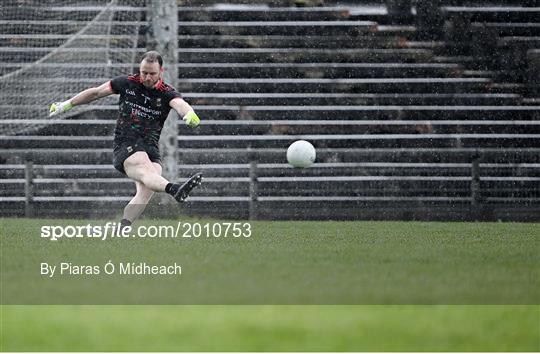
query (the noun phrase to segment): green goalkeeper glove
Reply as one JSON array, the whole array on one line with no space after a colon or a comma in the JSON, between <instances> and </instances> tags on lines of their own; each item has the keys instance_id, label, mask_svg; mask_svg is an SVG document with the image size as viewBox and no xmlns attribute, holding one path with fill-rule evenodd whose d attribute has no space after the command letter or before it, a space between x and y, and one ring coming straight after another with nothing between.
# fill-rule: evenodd
<instances>
[{"instance_id":1,"label":"green goalkeeper glove","mask_svg":"<svg viewBox=\"0 0 540 354\"><path fill-rule=\"evenodd\" d=\"M49 111L49 117L51 117L61 113L64 113L70 110L73 106L69 100L68 101L51 103Z\"/></svg>"},{"instance_id":2,"label":"green goalkeeper glove","mask_svg":"<svg viewBox=\"0 0 540 354\"><path fill-rule=\"evenodd\" d=\"M194 111L189 111L183 118L184 122L185 120L186 125L192 128L196 127L199 125L200 121L200 119Z\"/></svg>"}]
</instances>

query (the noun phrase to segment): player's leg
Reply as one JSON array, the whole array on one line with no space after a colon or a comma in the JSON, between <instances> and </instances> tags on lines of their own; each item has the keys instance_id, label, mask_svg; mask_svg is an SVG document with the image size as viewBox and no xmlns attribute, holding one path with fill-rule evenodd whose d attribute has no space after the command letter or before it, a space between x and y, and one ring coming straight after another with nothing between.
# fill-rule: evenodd
<instances>
[{"instance_id":1,"label":"player's leg","mask_svg":"<svg viewBox=\"0 0 540 354\"><path fill-rule=\"evenodd\" d=\"M136 194L126 206L124 210L122 222L122 226L129 225L137 219L138 219L145 209L147 205L155 192L144 186L141 182L135 181L136 189ZM153 162L152 165L156 172L161 175L162 169L161 165Z\"/></svg>"},{"instance_id":2,"label":"player's leg","mask_svg":"<svg viewBox=\"0 0 540 354\"><path fill-rule=\"evenodd\" d=\"M165 188L165 192L169 194L175 198L179 202L183 202L189 195L192 189L201 184L203 174L199 173L192 176L186 181L183 183L169 183ZM152 162L161 162L161 158L159 150L156 146L145 146L145 150L149 157Z\"/></svg>"},{"instance_id":3,"label":"player's leg","mask_svg":"<svg viewBox=\"0 0 540 354\"><path fill-rule=\"evenodd\" d=\"M128 177L138 182L151 191L158 192L165 192L165 188L170 182L161 176L161 171L156 171L154 165L150 160L147 153L143 151L137 151L127 158L123 163L124 169Z\"/></svg>"},{"instance_id":4,"label":"player's leg","mask_svg":"<svg viewBox=\"0 0 540 354\"><path fill-rule=\"evenodd\" d=\"M175 183L171 183L164 178L152 168L152 163L149 158L147 153L142 151L137 151L126 159L123 164L124 170L129 177L141 183L147 188L156 192L166 192L175 198L178 202L182 202L188 197L190 192L202 182L202 173L198 173L192 176L182 184Z\"/></svg>"}]
</instances>

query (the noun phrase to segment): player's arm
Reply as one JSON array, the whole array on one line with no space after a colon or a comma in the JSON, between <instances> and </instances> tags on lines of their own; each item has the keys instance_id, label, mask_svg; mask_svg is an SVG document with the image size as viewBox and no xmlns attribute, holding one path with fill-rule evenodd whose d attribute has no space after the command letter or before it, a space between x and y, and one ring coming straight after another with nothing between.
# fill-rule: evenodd
<instances>
[{"instance_id":1,"label":"player's arm","mask_svg":"<svg viewBox=\"0 0 540 354\"><path fill-rule=\"evenodd\" d=\"M170 105L182 118L188 126L193 128L199 125L200 119L189 104L181 98L177 97L170 101Z\"/></svg>"},{"instance_id":2,"label":"player's arm","mask_svg":"<svg viewBox=\"0 0 540 354\"><path fill-rule=\"evenodd\" d=\"M85 90L79 93L75 96L67 101L61 102L56 102L50 105L49 113L50 112L49 116L53 116L57 114L66 112L70 110L73 106L79 105L86 104L95 100L105 97L114 93L114 92L109 81L97 87L92 87Z\"/></svg>"}]
</instances>

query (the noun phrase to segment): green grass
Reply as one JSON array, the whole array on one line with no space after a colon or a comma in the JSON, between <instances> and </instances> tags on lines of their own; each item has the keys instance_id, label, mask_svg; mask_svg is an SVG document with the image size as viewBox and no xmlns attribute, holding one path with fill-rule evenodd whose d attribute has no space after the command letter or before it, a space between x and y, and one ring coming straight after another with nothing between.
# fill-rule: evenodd
<instances>
[{"instance_id":1,"label":"green grass","mask_svg":"<svg viewBox=\"0 0 540 354\"><path fill-rule=\"evenodd\" d=\"M61 239L55 242L39 237L42 224L64 225L87 222L63 220L8 220L3 220L2 246L3 304L298 304L537 304L540 297L540 257L538 225L519 223L431 223L406 222L254 222L250 238L227 238L107 239ZM145 262L152 265L168 265L176 262L182 266L182 276L107 276L102 271L99 276L56 276L52 279L39 275L40 262L58 265L62 262L103 267L110 259L117 266L122 262ZM160 220L160 225L173 222Z\"/></svg>"},{"instance_id":2,"label":"green grass","mask_svg":"<svg viewBox=\"0 0 540 354\"><path fill-rule=\"evenodd\" d=\"M3 351L540 351L540 308L536 306L373 306L3 306L1 342Z\"/></svg>"},{"instance_id":3,"label":"green grass","mask_svg":"<svg viewBox=\"0 0 540 354\"><path fill-rule=\"evenodd\" d=\"M540 351L540 312L539 299L540 257L538 224L512 223L338 222L254 222L252 238L246 239L193 239L63 240L52 242L38 238L40 225L86 224L70 220L1 219L0 239L2 246L2 295L0 344L2 351L374 351ZM105 262L109 259L116 261L144 261L161 265L177 260L184 266L182 276L169 278L143 277L61 277L51 280L37 275L39 261ZM152 305L106 306L102 304L131 304ZM190 306L158 305L186 303Z\"/></svg>"}]
</instances>

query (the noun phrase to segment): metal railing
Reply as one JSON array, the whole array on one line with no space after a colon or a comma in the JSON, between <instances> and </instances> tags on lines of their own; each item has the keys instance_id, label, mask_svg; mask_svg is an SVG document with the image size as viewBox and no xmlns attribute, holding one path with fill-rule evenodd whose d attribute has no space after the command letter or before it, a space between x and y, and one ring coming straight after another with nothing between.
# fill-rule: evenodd
<instances>
[{"instance_id":1,"label":"metal railing","mask_svg":"<svg viewBox=\"0 0 540 354\"><path fill-rule=\"evenodd\" d=\"M435 173L428 175L405 175L401 174L397 175L317 175L276 175L275 171L282 171L289 168L287 164L259 163L254 160L250 163L236 164L191 164L178 166L182 170L225 171L242 170L242 176L207 177L204 183L236 183L247 184L247 193L240 195L194 196L190 198L190 202L242 202L249 210L249 218L257 219L260 203L273 202L343 202L431 202L448 203L456 202L473 206L479 206L487 202L498 202L517 203L525 201L523 197L507 198L492 196L486 198L481 182L531 182L540 185L540 178L534 171L540 169L540 164L536 163L513 164L497 163L482 163L480 156L469 163L413 163L399 162L393 163L379 162L317 163L313 168L334 172L336 168L414 168L430 169ZM132 183L129 178L109 177L101 178L83 177L36 177L36 170L75 170L87 171L91 170L112 171L112 165L37 165L27 160L25 164L6 165L0 166L1 170L19 171L24 169L24 178L0 178L0 185L6 186L24 184L24 195L0 196L0 202L24 202L24 215L28 217L36 216L36 204L43 202L128 202L133 196L121 195L112 196L100 195L64 196L53 195L39 196L35 191L37 185L57 184L52 190L68 183ZM469 195L452 195L452 193L437 195L405 195L395 191L389 195L385 192L380 195L335 194L323 195L307 195L293 191L288 195L260 193L266 183L299 183L330 182L343 183L360 181L389 182L415 182L422 183L431 181L469 183ZM521 176L482 175L482 168L501 169L508 168L533 171ZM436 174L443 168L456 168L462 172L458 175L444 175ZM531 196L526 198L531 204L540 201L540 197L534 196L538 191L531 191Z\"/></svg>"}]
</instances>

